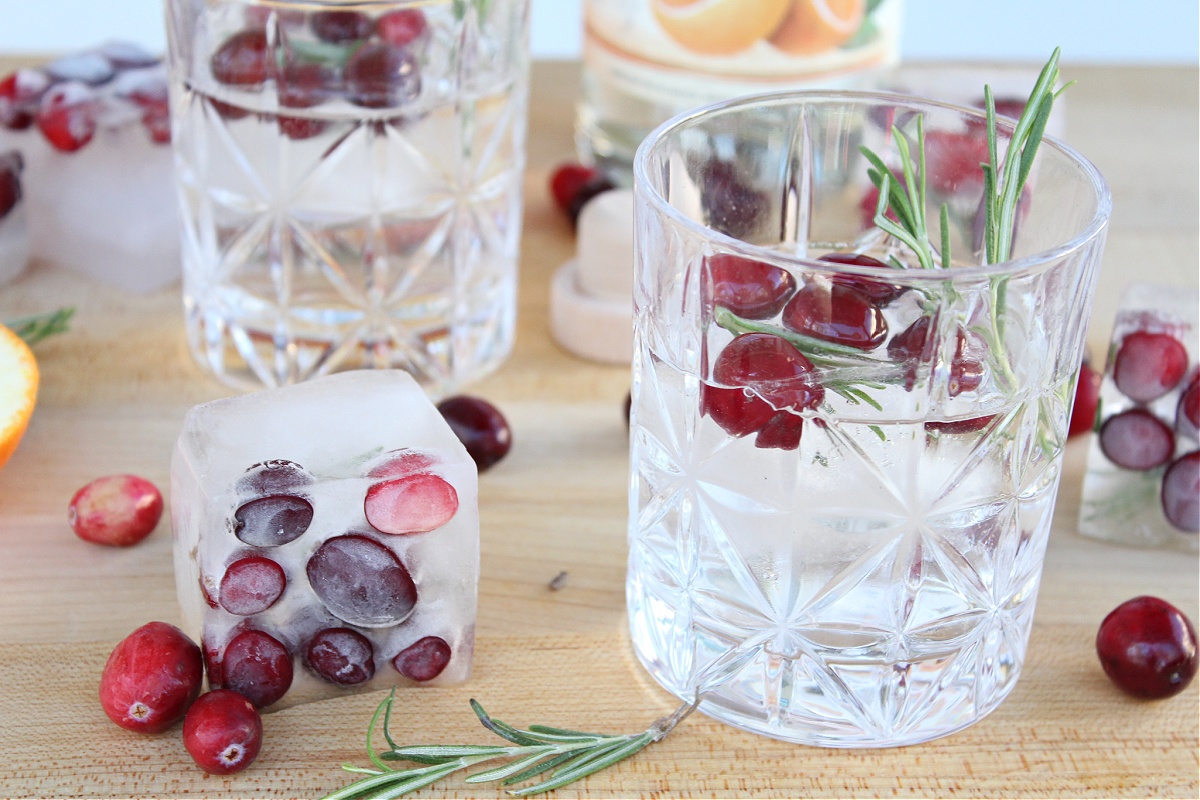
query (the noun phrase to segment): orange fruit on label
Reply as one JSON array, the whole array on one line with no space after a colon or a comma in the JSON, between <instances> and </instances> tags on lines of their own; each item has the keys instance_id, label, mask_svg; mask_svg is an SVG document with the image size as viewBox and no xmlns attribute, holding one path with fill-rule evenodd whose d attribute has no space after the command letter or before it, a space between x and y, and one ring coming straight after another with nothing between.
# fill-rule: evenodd
<instances>
[{"instance_id":1,"label":"orange fruit on label","mask_svg":"<svg viewBox=\"0 0 1200 800\"><path fill-rule=\"evenodd\" d=\"M9 459L25 431L34 409L39 381L39 372L35 358L24 341L4 325L0 325L0 468Z\"/></svg>"},{"instance_id":2,"label":"orange fruit on label","mask_svg":"<svg viewBox=\"0 0 1200 800\"><path fill-rule=\"evenodd\" d=\"M792 55L815 55L835 49L850 40L860 28L865 15L865 0L793 0L786 17L770 37L771 44Z\"/></svg>"},{"instance_id":3,"label":"orange fruit on label","mask_svg":"<svg viewBox=\"0 0 1200 800\"><path fill-rule=\"evenodd\" d=\"M652 10L659 23L672 39L692 52L709 55L728 55L740 52L770 35L780 24L788 10L791 0L652 0Z\"/></svg>"}]
</instances>

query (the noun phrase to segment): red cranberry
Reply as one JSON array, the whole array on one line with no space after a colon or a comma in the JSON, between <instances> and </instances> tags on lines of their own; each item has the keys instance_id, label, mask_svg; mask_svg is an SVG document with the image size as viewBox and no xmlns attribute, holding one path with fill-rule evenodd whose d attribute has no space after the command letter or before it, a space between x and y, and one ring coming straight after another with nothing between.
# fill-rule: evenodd
<instances>
[{"instance_id":1,"label":"red cranberry","mask_svg":"<svg viewBox=\"0 0 1200 800\"><path fill-rule=\"evenodd\" d=\"M69 82L54 85L42 97L36 115L36 121L42 134L53 147L62 152L75 152L90 142L96 131L100 103L93 90L81 83Z\"/></svg>"},{"instance_id":2,"label":"red cranberry","mask_svg":"<svg viewBox=\"0 0 1200 800\"><path fill-rule=\"evenodd\" d=\"M755 447L762 449L778 449L788 451L797 450L801 440L803 429L803 418L786 411L779 411L759 429L755 439Z\"/></svg>"},{"instance_id":3,"label":"red cranberry","mask_svg":"<svg viewBox=\"0 0 1200 800\"><path fill-rule=\"evenodd\" d=\"M834 275L831 281L836 285L841 285L855 290L872 302L880 306L885 306L897 299L907 291L906 287L900 286L877 280L860 276L844 275ZM870 256L858 253L830 253L819 257L821 261L850 265L890 269L886 263Z\"/></svg>"},{"instance_id":4,"label":"red cranberry","mask_svg":"<svg viewBox=\"0 0 1200 800\"><path fill-rule=\"evenodd\" d=\"M1094 425L1100 394L1100 377L1085 361L1081 366L1078 376L1067 436L1072 437L1091 431Z\"/></svg>"},{"instance_id":5,"label":"red cranberry","mask_svg":"<svg viewBox=\"0 0 1200 800\"><path fill-rule=\"evenodd\" d=\"M240 694L230 690L216 690L205 693L193 704L184 721L183 738L185 747L195 762L207 772L219 775L236 773L248 767L256 758L260 750L263 731L261 716L252 703Z\"/></svg>"},{"instance_id":6,"label":"red cranberry","mask_svg":"<svg viewBox=\"0 0 1200 800\"><path fill-rule=\"evenodd\" d=\"M1197 644L1195 630L1190 621L1174 606L1156 597L1140 596L1121 604L1104 619L1098 631L1096 649L1105 673L1122 690L1136 697L1151 699L1165 698L1180 693L1191 681L1197 672Z\"/></svg>"},{"instance_id":7,"label":"red cranberry","mask_svg":"<svg viewBox=\"0 0 1200 800\"><path fill-rule=\"evenodd\" d=\"M1187 350L1180 341L1170 334L1135 331L1122 339L1114 359L1113 378L1116 387L1125 395L1136 402L1144 403L1157 399L1177 386L1183 380L1188 364Z\"/></svg>"},{"instance_id":8,"label":"red cranberry","mask_svg":"<svg viewBox=\"0 0 1200 800\"><path fill-rule=\"evenodd\" d=\"M121 727L137 732L156 733L164 730L182 718L200 691L203 674L200 649L177 627L161 622L151 622L137 629L119 643L110 654L101 677L99 693L101 704L107 716Z\"/></svg>"},{"instance_id":9,"label":"red cranberry","mask_svg":"<svg viewBox=\"0 0 1200 800\"><path fill-rule=\"evenodd\" d=\"M406 47L425 37L428 28L424 13L419 9L398 9L382 14L376 24L376 31L380 39L387 43L402 47Z\"/></svg>"},{"instance_id":10,"label":"red cranberry","mask_svg":"<svg viewBox=\"0 0 1200 800\"><path fill-rule=\"evenodd\" d=\"M903 331L893 336L887 347L888 356L898 363L907 364L905 388L910 390L915 384L918 364L933 361L936 338L930 335L933 329L933 318L923 315ZM977 389L982 382L984 370L983 363L974 356L974 351L984 346L977 339L969 340L970 335L961 328L956 328L956 351L951 361L947 391L951 397Z\"/></svg>"},{"instance_id":11,"label":"red cranberry","mask_svg":"<svg viewBox=\"0 0 1200 800\"><path fill-rule=\"evenodd\" d=\"M734 338L719 354L713 368L713 379L726 386L705 386L702 393L702 409L730 435L739 437L760 430L781 410L799 411L817 406L824 398L824 390L817 381L813 364L782 337L763 333L747 333Z\"/></svg>"},{"instance_id":12,"label":"red cranberry","mask_svg":"<svg viewBox=\"0 0 1200 800\"><path fill-rule=\"evenodd\" d=\"M76 535L83 540L103 545L123 547L131 546L145 539L157 526L163 512L163 499L158 489L148 481L135 475L113 475L95 479L76 492L68 506L68 521Z\"/></svg>"},{"instance_id":13,"label":"red cranberry","mask_svg":"<svg viewBox=\"0 0 1200 800\"><path fill-rule=\"evenodd\" d=\"M222 656L220 668L224 687L239 693L259 708L270 706L283 697L290 687L293 679L292 657L285 644L269 634L258 630L248 629L234 636L227 645Z\"/></svg>"},{"instance_id":14,"label":"red cranberry","mask_svg":"<svg viewBox=\"0 0 1200 800\"><path fill-rule=\"evenodd\" d=\"M1167 463L1174 453L1175 437L1170 427L1144 408L1132 408L1109 417L1099 429L1099 442L1102 452L1114 465L1131 470L1149 470Z\"/></svg>"},{"instance_id":15,"label":"red cranberry","mask_svg":"<svg viewBox=\"0 0 1200 800\"><path fill-rule=\"evenodd\" d=\"M769 319L779 312L787 303L796 289L796 281L793 275L782 268L759 261L722 253L706 257L704 262L711 284L713 302L746 319Z\"/></svg>"},{"instance_id":16,"label":"red cranberry","mask_svg":"<svg viewBox=\"0 0 1200 800\"><path fill-rule=\"evenodd\" d=\"M372 539L359 535L345 535L328 539L307 562L306 571L310 586L331 613L350 624L366 627L378 627L396 624L408 617L417 601L417 589L408 570L390 550Z\"/></svg>"},{"instance_id":17,"label":"red cranberry","mask_svg":"<svg viewBox=\"0 0 1200 800\"><path fill-rule=\"evenodd\" d=\"M1196 373L1187 387L1181 395L1176 410L1176 430L1179 434L1195 440L1200 440L1200 373Z\"/></svg>"},{"instance_id":18,"label":"red cranberry","mask_svg":"<svg viewBox=\"0 0 1200 800\"><path fill-rule=\"evenodd\" d=\"M363 40L370 36L374 27L370 18L361 12L353 11L318 11L311 15L310 24L314 33L321 41L337 44L341 44Z\"/></svg>"},{"instance_id":19,"label":"red cranberry","mask_svg":"<svg viewBox=\"0 0 1200 800\"><path fill-rule=\"evenodd\" d=\"M364 503L366 519L375 529L387 534L401 535L429 532L441 527L450 521L457 512L459 504L457 493L452 485L439 476L426 473L419 473L375 484L368 490Z\"/></svg>"},{"instance_id":20,"label":"red cranberry","mask_svg":"<svg viewBox=\"0 0 1200 800\"><path fill-rule=\"evenodd\" d=\"M421 639L398 654L393 660L393 665L399 673L414 681L427 681L439 676L451 659L451 649L448 643L439 637L430 636Z\"/></svg>"},{"instance_id":21,"label":"red cranberry","mask_svg":"<svg viewBox=\"0 0 1200 800\"><path fill-rule=\"evenodd\" d=\"M439 403L437 408L476 464L479 472L484 472L505 457L511 448L511 431L505 417L495 406L479 397L461 395L448 398Z\"/></svg>"},{"instance_id":22,"label":"red cranberry","mask_svg":"<svg viewBox=\"0 0 1200 800\"><path fill-rule=\"evenodd\" d=\"M0 155L0 220L6 217L20 201L22 196L22 191L20 175L23 170L23 160L19 151L13 150Z\"/></svg>"},{"instance_id":23,"label":"red cranberry","mask_svg":"<svg viewBox=\"0 0 1200 800\"><path fill-rule=\"evenodd\" d=\"M251 556L235 561L227 567L219 588L220 605L231 614L247 616L263 612L275 604L282 595L287 585L286 573L279 564L267 557Z\"/></svg>"},{"instance_id":24,"label":"red cranberry","mask_svg":"<svg viewBox=\"0 0 1200 800\"><path fill-rule=\"evenodd\" d=\"M372 478L397 478L421 472L427 472L435 463L433 459L426 454L405 449L389 452L384 461L370 469L367 475Z\"/></svg>"},{"instance_id":25,"label":"red cranberry","mask_svg":"<svg viewBox=\"0 0 1200 800\"><path fill-rule=\"evenodd\" d=\"M600 193L615 188L613 182L599 169L576 163L566 163L558 166L551 175L550 190L556 204L571 220L575 224L584 205Z\"/></svg>"},{"instance_id":26,"label":"red cranberry","mask_svg":"<svg viewBox=\"0 0 1200 800\"><path fill-rule=\"evenodd\" d=\"M0 125L11 130L25 130L33 124L42 95L52 82L42 71L34 69L20 69L0 81Z\"/></svg>"},{"instance_id":27,"label":"red cranberry","mask_svg":"<svg viewBox=\"0 0 1200 800\"><path fill-rule=\"evenodd\" d=\"M362 107L376 109L398 107L417 98L421 91L421 80L419 64L415 56L407 49L384 43L375 43L362 46L350 57L344 68L344 80L348 99L353 103Z\"/></svg>"},{"instance_id":28,"label":"red cranberry","mask_svg":"<svg viewBox=\"0 0 1200 800\"><path fill-rule=\"evenodd\" d=\"M98 86L108 82L116 75L116 71L111 63L102 55L95 53L77 53L60 58L51 62L44 67L44 71L55 81L75 81L91 86Z\"/></svg>"},{"instance_id":29,"label":"red cranberry","mask_svg":"<svg viewBox=\"0 0 1200 800\"><path fill-rule=\"evenodd\" d=\"M707 217L707 224L715 230L738 239L744 239L754 232L768 212L769 202L767 196L750 185L733 163L724 161L709 161L703 169L700 177L702 186L701 205Z\"/></svg>"},{"instance_id":30,"label":"red cranberry","mask_svg":"<svg viewBox=\"0 0 1200 800\"><path fill-rule=\"evenodd\" d=\"M171 128L169 112L165 107L161 109L148 109L143 112L141 118L141 123L147 134L155 144L168 144L171 140Z\"/></svg>"},{"instance_id":31,"label":"red cranberry","mask_svg":"<svg viewBox=\"0 0 1200 800\"><path fill-rule=\"evenodd\" d=\"M239 493L257 495L294 494L298 489L314 482L313 476L299 464L288 460L276 459L252 465L238 480L236 487Z\"/></svg>"},{"instance_id":32,"label":"red cranberry","mask_svg":"<svg viewBox=\"0 0 1200 800\"><path fill-rule=\"evenodd\" d=\"M295 540L307 530L312 521L314 512L311 503L304 498L291 495L270 495L246 502L236 509L234 516L234 535L247 544L258 547L272 547L282 545Z\"/></svg>"},{"instance_id":33,"label":"red cranberry","mask_svg":"<svg viewBox=\"0 0 1200 800\"><path fill-rule=\"evenodd\" d=\"M318 675L331 683L348 686L366 682L374 676L375 670L373 646L365 636L348 628L327 628L317 633L308 643L305 653L306 664Z\"/></svg>"},{"instance_id":34,"label":"red cranberry","mask_svg":"<svg viewBox=\"0 0 1200 800\"><path fill-rule=\"evenodd\" d=\"M871 350L883 343L887 336L887 324L879 307L869 299L854 289L842 284L809 283L801 288L784 308L782 322L789 329L819 339L863 350Z\"/></svg>"},{"instance_id":35,"label":"red cranberry","mask_svg":"<svg viewBox=\"0 0 1200 800\"><path fill-rule=\"evenodd\" d=\"M337 73L329 67L313 62L292 62L284 67L277 82L280 106L286 108L310 108L323 102L337 92L339 81ZM280 114L277 119L280 130L289 138L296 140L306 139L320 134L329 126L326 120Z\"/></svg>"},{"instance_id":36,"label":"red cranberry","mask_svg":"<svg viewBox=\"0 0 1200 800\"><path fill-rule=\"evenodd\" d=\"M246 87L259 87L266 81L269 59L267 36L262 30L243 30L229 37L212 55L210 65L213 76L220 83L231 86Z\"/></svg>"},{"instance_id":37,"label":"red cranberry","mask_svg":"<svg viewBox=\"0 0 1200 800\"><path fill-rule=\"evenodd\" d=\"M1192 533L1200 532L1200 451L1192 451L1178 458L1168 467L1163 476L1160 495L1161 506L1168 521L1179 530Z\"/></svg>"}]
</instances>

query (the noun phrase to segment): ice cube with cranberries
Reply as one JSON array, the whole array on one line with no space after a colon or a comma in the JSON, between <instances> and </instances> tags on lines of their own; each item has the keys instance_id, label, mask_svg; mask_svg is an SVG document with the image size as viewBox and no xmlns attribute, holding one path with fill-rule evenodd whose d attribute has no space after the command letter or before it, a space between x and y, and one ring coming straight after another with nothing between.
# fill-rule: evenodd
<instances>
[{"instance_id":1,"label":"ice cube with cranberries","mask_svg":"<svg viewBox=\"0 0 1200 800\"><path fill-rule=\"evenodd\" d=\"M394 686L456 683L468 678L472 659L479 558L476 464L442 416L409 375L399 371L356 371L199 405L187 413L171 465L171 499L177 590L186 629L202 645L210 686L238 691L262 708L278 708L350 692Z\"/></svg>"},{"instance_id":2,"label":"ice cube with cranberries","mask_svg":"<svg viewBox=\"0 0 1200 800\"><path fill-rule=\"evenodd\" d=\"M1117 313L1100 393L1099 424L1091 441L1078 526L1085 535L1126 544L1175 547L1196 552L1200 533L1200 446L1196 434L1200 421L1200 327L1198 323L1200 294L1194 289L1133 283L1124 293Z\"/></svg>"}]
</instances>

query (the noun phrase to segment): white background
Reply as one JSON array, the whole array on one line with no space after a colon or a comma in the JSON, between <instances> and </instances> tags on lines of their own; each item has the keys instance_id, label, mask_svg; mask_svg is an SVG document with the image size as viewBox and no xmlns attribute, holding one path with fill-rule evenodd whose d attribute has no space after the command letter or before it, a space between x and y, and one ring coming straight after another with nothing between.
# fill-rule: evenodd
<instances>
[{"instance_id":1,"label":"white background","mask_svg":"<svg viewBox=\"0 0 1200 800\"><path fill-rule=\"evenodd\" d=\"M906 60L1042 61L1055 45L1062 45L1064 62L1073 63L1120 63L1197 64L1200 58L1200 4L1195 0L906 0L901 57ZM0 0L0 52L37 54L80 49L110 38L130 38L156 50L163 50L162 0ZM535 58L577 58L580 50L582 0L532 0L532 50Z\"/></svg>"}]
</instances>

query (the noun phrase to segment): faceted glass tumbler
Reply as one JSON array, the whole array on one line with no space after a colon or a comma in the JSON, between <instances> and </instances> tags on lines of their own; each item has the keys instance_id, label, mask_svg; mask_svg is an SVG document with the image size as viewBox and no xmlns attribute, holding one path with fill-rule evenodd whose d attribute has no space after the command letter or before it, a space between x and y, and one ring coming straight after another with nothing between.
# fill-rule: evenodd
<instances>
[{"instance_id":1,"label":"faceted glass tumbler","mask_svg":"<svg viewBox=\"0 0 1200 800\"><path fill-rule=\"evenodd\" d=\"M933 102L885 94L799 93L746 98L708 107L667 122L643 143L635 162L635 337L631 437L628 609L635 654L660 684L719 720L784 740L833 747L895 746L925 741L968 726L996 708L1017 682L1026 649L1060 475L1069 414L1110 208L1108 186L1090 163L1059 141L1044 140L1018 207L1010 261L986 266L981 252L986 128L982 114ZM894 169L899 163L894 124L916 152L918 118L924 123L932 267L920 268L912 250L874 226L876 195L859 145L867 145ZM942 267L940 209L946 203L951 266ZM874 256L884 265L827 261L829 253ZM1012 129L1000 124L1000 155Z\"/></svg>"},{"instance_id":2,"label":"faceted glass tumbler","mask_svg":"<svg viewBox=\"0 0 1200 800\"><path fill-rule=\"evenodd\" d=\"M444 395L498 367L513 345L528 87L528 0L167 0L173 130L182 231L186 325L190 348L199 363L224 382L239 388L285 385L347 368L402 368L434 396Z\"/></svg>"}]
</instances>

